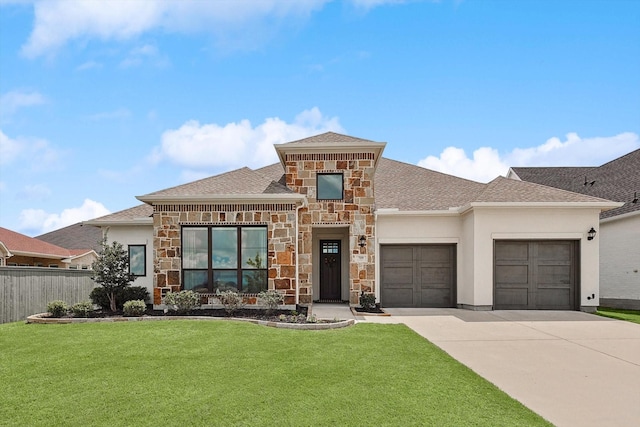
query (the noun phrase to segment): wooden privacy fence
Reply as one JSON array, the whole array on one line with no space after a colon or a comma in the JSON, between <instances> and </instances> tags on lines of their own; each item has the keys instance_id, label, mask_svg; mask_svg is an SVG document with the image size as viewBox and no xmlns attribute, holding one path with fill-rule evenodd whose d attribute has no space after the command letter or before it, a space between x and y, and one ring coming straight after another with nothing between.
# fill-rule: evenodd
<instances>
[{"instance_id":1,"label":"wooden privacy fence","mask_svg":"<svg viewBox=\"0 0 640 427\"><path fill-rule=\"evenodd\" d=\"M63 300L69 305L89 299L90 291L98 285L90 279L91 271L85 270L76 270L30 267L0 267L0 323L4 323L25 320L28 315L45 312L47 304L54 300Z\"/></svg>"}]
</instances>

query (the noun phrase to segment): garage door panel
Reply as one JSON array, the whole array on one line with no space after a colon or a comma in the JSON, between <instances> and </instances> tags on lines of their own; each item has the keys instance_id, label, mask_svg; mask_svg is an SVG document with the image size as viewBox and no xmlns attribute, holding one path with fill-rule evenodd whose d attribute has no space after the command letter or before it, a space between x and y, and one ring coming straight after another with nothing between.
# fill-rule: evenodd
<instances>
[{"instance_id":1,"label":"garage door panel","mask_svg":"<svg viewBox=\"0 0 640 427\"><path fill-rule=\"evenodd\" d=\"M523 266L496 266L495 275L496 285L500 285L519 284L528 284L529 270L528 264Z\"/></svg>"},{"instance_id":2,"label":"garage door panel","mask_svg":"<svg viewBox=\"0 0 640 427\"><path fill-rule=\"evenodd\" d=\"M446 308L451 307L451 297L449 288L423 288L421 292L421 303L426 303L428 307L437 308Z\"/></svg>"},{"instance_id":3,"label":"garage door panel","mask_svg":"<svg viewBox=\"0 0 640 427\"><path fill-rule=\"evenodd\" d=\"M571 284L571 266L568 265L564 266L538 266L538 278L537 283L540 285L561 285L565 286Z\"/></svg>"},{"instance_id":4,"label":"garage door panel","mask_svg":"<svg viewBox=\"0 0 640 427\"><path fill-rule=\"evenodd\" d=\"M433 264L437 264L437 263L449 265L451 264L451 260L450 247L446 246L432 246L430 247L423 247L419 248L419 261L423 263Z\"/></svg>"},{"instance_id":5,"label":"garage door panel","mask_svg":"<svg viewBox=\"0 0 640 427\"><path fill-rule=\"evenodd\" d=\"M502 244L503 242L499 245L500 246L496 245L495 250L495 254L496 260L505 261L510 261L517 260L526 262L529 258L529 247L526 243L518 242L510 242Z\"/></svg>"},{"instance_id":6,"label":"garage door panel","mask_svg":"<svg viewBox=\"0 0 640 427\"><path fill-rule=\"evenodd\" d=\"M496 290L496 299L501 301L501 309L526 309L529 304L529 295L528 288L513 288L509 289L500 289Z\"/></svg>"},{"instance_id":7,"label":"garage door panel","mask_svg":"<svg viewBox=\"0 0 640 427\"><path fill-rule=\"evenodd\" d=\"M571 252L571 243L552 244L554 243L543 243L538 245L538 256L539 260L552 260L557 261L562 260L570 262L572 257Z\"/></svg>"},{"instance_id":8,"label":"garage door panel","mask_svg":"<svg viewBox=\"0 0 640 427\"><path fill-rule=\"evenodd\" d=\"M388 263L392 263L396 262L405 263L407 262L411 263L413 258L413 249L410 247L387 247L384 254L384 261Z\"/></svg>"},{"instance_id":9,"label":"garage door panel","mask_svg":"<svg viewBox=\"0 0 640 427\"><path fill-rule=\"evenodd\" d=\"M538 289L536 296L536 306L540 309L572 310L572 308L570 303L571 293L570 289L567 288L563 289Z\"/></svg>"},{"instance_id":10,"label":"garage door panel","mask_svg":"<svg viewBox=\"0 0 640 427\"><path fill-rule=\"evenodd\" d=\"M394 289L388 289L381 293L381 301L385 301L384 305L390 307L411 307L415 306L414 296L414 292L413 287L409 289L396 288Z\"/></svg>"},{"instance_id":11,"label":"garage door panel","mask_svg":"<svg viewBox=\"0 0 640 427\"><path fill-rule=\"evenodd\" d=\"M431 286L437 286L439 287L446 286L448 289L451 285L451 265L446 267L428 268L421 268L420 271L421 284L423 285L427 284Z\"/></svg>"},{"instance_id":12,"label":"garage door panel","mask_svg":"<svg viewBox=\"0 0 640 427\"><path fill-rule=\"evenodd\" d=\"M406 267L385 267L385 277L391 287L396 286L400 284L408 284L413 285L413 270L412 266Z\"/></svg>"},{"instance_id":13,"label":"garage door panel","mask_svg":"<svg viewBox=\"0 0 640 427\"><path fill-rule=\"evenodd\" d=\"M576 300L578 284L577 277L577 243L573 241L496 241L494 256L494 309L553 309L564 310L575 309L577 304ZM521 259L526 253L527 259Z\"/></svg>"}]
</instances>

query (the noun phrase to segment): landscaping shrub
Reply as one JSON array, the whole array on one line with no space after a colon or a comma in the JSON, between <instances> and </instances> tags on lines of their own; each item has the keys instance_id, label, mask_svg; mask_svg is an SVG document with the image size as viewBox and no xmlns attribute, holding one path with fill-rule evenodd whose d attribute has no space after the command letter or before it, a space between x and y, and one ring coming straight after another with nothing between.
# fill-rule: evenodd
<instances>
[{"instance_id":1,"label":"landscaping shrub","mask_svg":"<svg viewBox=\"0 0 640 427\"><path fill-rule=\"evenodd\" d=\"M164 299L164 303L170 307L168 308L181 314L187 313L197 307L200 303L200 298L198 294L190 290L184 290L179 292L170 292L165 295Z\"/></svg>"},{"instance_id":2,"label":"landscaping shrub","mask_svg":"<svg viewBox=\"0 0 640 427\"><path fill-rule=\"evenodd\" d=\"M144 300L130 300L125 302L123 306L123 312L125 316L132 317L136 317L141 316L145 313L146 309L146 304Z\"/></svg>"},{"instance_id":3,"label":"landscaping shrub","mask_svg":"<svg viewBox=\"0 0 640 427\"><path fill-rule=\"evenodd\" d=\"M131 286L115 292L117 309L122 309L124 304L128 301L137 300L149 301L150 297L147 288L142 286ZM110 302L107 291L104 287L100 286L93 289L90 294L91 301L105 310L110 310Z\"/></svg>"},{"instance_id":4,"label":"landscaping shrub","mask_svg":"<svg viewBox=\"0 0 640 427\"><path fill-rule=\"evenodd\" d=\"M223 305L227 315L231 315L235 312L243 307L244 305L243 297L237 292L230 290L224 291L217 294L217 297Z\"/></svg>"},{"instance_id":5,"label":"landscaping shrub","mask_svg":"<svg viewBox=\"0 0 640 427\"><path fill-rule=\"evenodd\" d=\"M359 301L362 308L367 311L372 310L375 308L375 295L373 294L369 294L362 292L360 296L360 300Z\"/></svg>"},{"instance_id":6,"label":"landscaping shrub","mask_svg":"<svg viewBox=\"0 0 640 427\"><path fill-rule=\"evenodd\" d=\"M94 310L94 304L90 301L83 301L75 304L71 307L71 311L74 317L78 317L83 318L89 317Z\"/></svg>"},{"instance_id":7,"label":"landscaping shrub","mask_svg":"<svg viewBox=\"0 0 640 427\"><path fill-rule=\"evenodd\" d=\"M267 291L259 292L258 296L259 300L265 305L267 314L270 314L278 308L278 306L284 302L284 296L278 292L274 290Z\"/></svg>"},{"instance_id":8,"label":"landscaping shrub","mask_svg":"<svg viewBox=\"0 0 640 427\"><path fill-rule=\"evenodd\" d=\"M47 308L48 313L50 313L51 317L60 318L67 314L68 310L68 305L64 301L60 300L55 300L48 303Z\"/></svg>"}]
</instances>

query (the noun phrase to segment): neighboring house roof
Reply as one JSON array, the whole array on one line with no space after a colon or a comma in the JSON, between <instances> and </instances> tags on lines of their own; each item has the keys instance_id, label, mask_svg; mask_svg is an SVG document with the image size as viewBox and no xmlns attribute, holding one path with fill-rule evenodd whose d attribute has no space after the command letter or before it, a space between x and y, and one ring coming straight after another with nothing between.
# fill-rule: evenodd
<instances>
[{"instance_id":1,"label":"neighboring house roof","mask_svg":"<svg viewBox=\"0 0 640 427\"><path fill-rule=\"evenodd\" d=\"M69 250L47 242L21 234L5 228L0 227L0 241L8 250L12 256L17 255L42 258L59 259L66 259L71 258L73 254ZM85 249L85 253L91 251Z\"/></svg>"},{"instance_id":2,"label":"neighboring house roof","mask_svg":"<svg viewBox=\"0 0 640 427\"><path fill-rule=\"evenodd\" d=\"M528 181L563 189L574 192L624 203L623 206L601 213L601 219L608 218L633 212L640 212L640 203L637 199L640 191L640 149L638 149L598 167L541 167L537 168L533 167L522 168L518 167L512 167L510 172L522 181Z\"/></svg>"},{"instance_id":3,"label":"neighboring house roof","mask_svg":"<svg viewBox=\"0 0 640 427\"><path fill-rule=\"evenodd\" d=\"M83 250L85 253L92 249L98 253L101 249L102 232L100 228L88 225L83 225L83 223L77 223L72 225L37 236L36 239L62 247L71 250Z\"/></svg>"}]
</instances>

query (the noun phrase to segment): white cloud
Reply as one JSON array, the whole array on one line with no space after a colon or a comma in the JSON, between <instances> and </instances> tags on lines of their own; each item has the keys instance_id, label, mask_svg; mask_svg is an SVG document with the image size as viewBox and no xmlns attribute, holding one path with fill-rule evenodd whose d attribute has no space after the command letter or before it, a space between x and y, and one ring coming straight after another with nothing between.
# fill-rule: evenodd
<instances>
[{"instance_id":1,"label":"white cloud","mask_svg":"<svg viewBox=\"0 0 640 427\"><path fill-rule=\"evenodd\" d=\"M230 31L236 31L236 37L248 32L239 30L250 24L256 29L262 21L271 21L289 23L298 18L304 19L313 11L322 7L329 0L299 0L295 1L281 0L177 1L161 1L143 0L118 2L116 7L111 3L92 0L48 0L35 2L34 8L35 20L33 30L28 40L22 48L22 53L30 59L46 54L51 54L71 40L96 38L102 40L129 40L152 30L159 29L170 32L180 32L189 33L205 31L223 36Z\"/></svg>"},{"instance_id":2,"label":"white cloud","mask_svg":"<svg viewBox=\"0 0 640 427\"><path fill-rule=\"evenodd\" d=\"M37 91L23 91L15 90L6 93L0 96L0 117L4 117L12 114L20 108L44 104L46 101L45 97Z\"/></svg>"},{"instance_id":3,"label":"white cloud","mask_svg":"<svg viewBox=\"0 0 640 427\"><path fill-rule=\"evenodd\" d=\"M41 209L26 209L21 212L19 218L20 223L19 228L22 230L33 230L39 233L44 233L83 221L106 215L111 212L100 203L86 198L80 207L64 209L61 213L48 213Z\"/></svg>"},{"instance_id":4,"label":"white cloud","mask_svg":"<svg viewBox=\"0 0 640 427\"><path fill-rule=\"evenodd\" d=\"M130 68L140 66L146 61L157 67L167 67L170 63L168 57L160 54L158 48L153 45L147 44L131 50L126 58L120 62L119 66L122 68Z\"/></svg>"},{"instance_id":5,"label":"white cloud","mask_svg":"<svg viewBox=\"0 0 640 427\"><path fill-rule=\"evenodd\" d=\"M509 167L516 167L533 166L537 167L552 166L598 166L634 150L640 148L640 136L634 133L628 132L609 137L580 138L576 133L568 133L564 142L555 136L539 146L526 148L516 148L501 156L496 149L489 147L482 147L474 151L470 159L462 148L448 147L438 156L429 156L419 161L418 165L430 169L486 183L499 175L505 176Z\"/></svg>"},{"instance_id":6,"label":"white cloud","mask_svg":"<svg viewBox=\"0 0 640 427\"><path fill-rule=\"evenodd\" d=\"M53 169L59 167L60 156L61 152L51 146L47 140L36 138L29 138L19 137L15 139L9 137L0 130L0 164L7 165L21 162L21 169L29 169L33 171L39 171Z\"/></svg>"},{"instance_id":7,"label":"white cloud","mask_svg":"<svg viewBox=\"0 0 640 427\"><path fill-rule=\"evenodd\" d=\"M253 127L248 120L220 125L214 123L201 125L198 121L190 120L177 129L164 132L161 145L152 155L156 161L166 159L180 166L193 169L227 168L244 166L259 167L277 161L277 156L272 144L282 143L329 131L344 132L337 117L329 118L324 116L316 106L297 115L293 123L288 123L278 118L268 118L260 125Z\"/></svg>"},{"instance_id":8,"label":"white cloud","mask_svg":"<svg viewBox=\"0 0 640 427\"><path fill-rule=\"evenodd\" d=\"M83 63L76 68L76 71L85 71L93 69L98 69L103 67L103 65L96 61L92 61L92 60Z\"/></svg>"}]
</instances>

